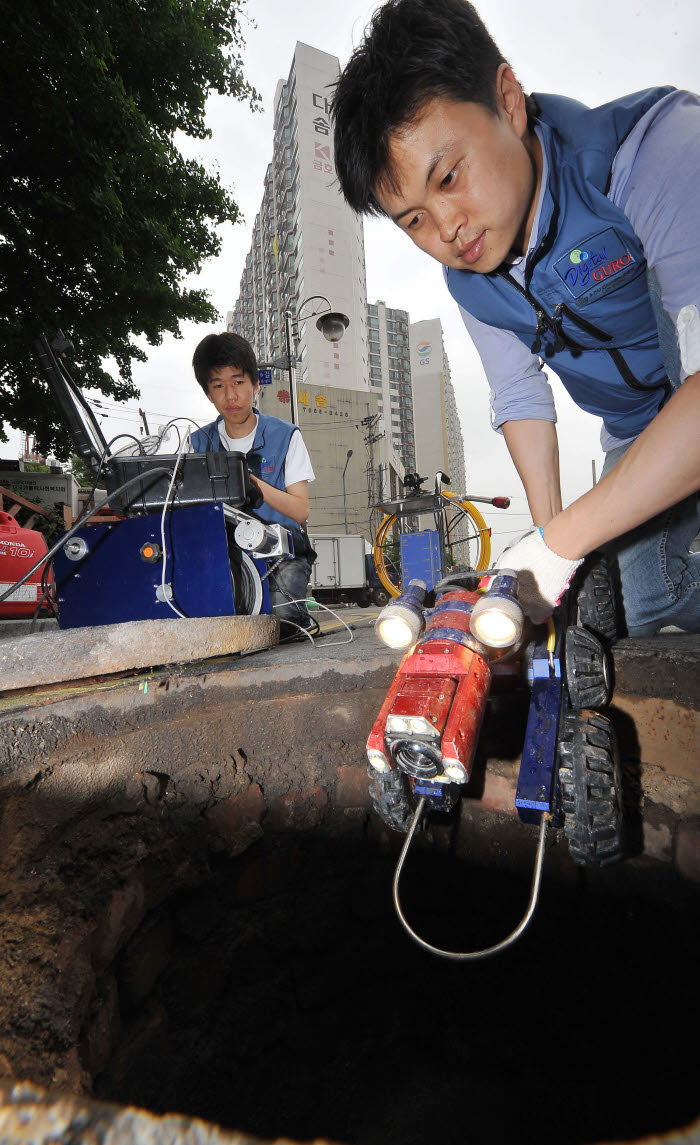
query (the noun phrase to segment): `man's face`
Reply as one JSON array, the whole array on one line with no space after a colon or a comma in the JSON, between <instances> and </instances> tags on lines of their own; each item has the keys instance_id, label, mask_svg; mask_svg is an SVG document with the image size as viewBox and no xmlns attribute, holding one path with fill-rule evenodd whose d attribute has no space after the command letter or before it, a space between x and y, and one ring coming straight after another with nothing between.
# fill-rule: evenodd
<instances>
[{"instance_id":1,"label":"man's face","mask_svg":"<svg viewBox=\"0 0 700 1145\"><path fill-rule=\"evenodd\" d=\"M211 369L207 392L208 398L214 405L218 413L223 415L226 426L243 426L251 417L254 399L259 387L259 382L253 383L249 375L238 367L222 366Z\"/></svg>"},{"instance_id":2,"label":"man's face","mask_svg":"<svg viewBox=\"0 0 700 1145\"><path fill-rule=\"evenodd\" d=\"M499 72L500 86L497 90L498 110L495 114L481 105L435 97L425 103L413 120L395 132L389 146L396 192L381 184L375 190L381 206L421 249L448 267L487 274L497 268L511 251L523 254L534 216L538 186L539 142L527 132L527 119L522 92L509 69L503 65Z\"/></svg>"}]
</instances>

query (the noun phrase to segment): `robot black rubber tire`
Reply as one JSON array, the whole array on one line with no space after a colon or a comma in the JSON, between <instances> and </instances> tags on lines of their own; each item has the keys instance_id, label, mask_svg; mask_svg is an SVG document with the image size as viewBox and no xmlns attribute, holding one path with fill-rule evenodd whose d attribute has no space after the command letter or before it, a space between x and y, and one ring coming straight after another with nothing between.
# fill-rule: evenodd
<instances>
[{"instance_id":1,"label":"robot black rubber tire","mask_svg":"<svg viewBox=\"0 0 700 1145\"><path fill-rule=\"evenodd\" d=\"M613 580L606 556L599 552L584 563L575 582L576 602L578 610L579 623L612 644L617 640L619 631L616 600Z\"/></svg>"},{"instance_id":2,"label":"robot black rubber tire","mask_svg":"<svg viewBox=\"0 0 700 1145\"><path fill-rule=\"evenodd\" d=\"M605 866L620 859L623 853L623 826L621 772L615 731L610 719L596 712L585 710L565 712L560 730L559 741L561 805L564 817L564 827L571 857L578 865Z\"/></svg>"},{"instance_id":3,"label":"robot black rubber tire","mask_svg":"<svg viewBox=\"0 0 700 1145\"><path fill-rule=\"evenodd\" d=\"M570 625L566 631L565 654L565 667L568 693L571 707L577 710L585 708L599 710L609 703L611 694L609 660L608 653L597 635L582 627Z\"/></svg>"}]
</instances>

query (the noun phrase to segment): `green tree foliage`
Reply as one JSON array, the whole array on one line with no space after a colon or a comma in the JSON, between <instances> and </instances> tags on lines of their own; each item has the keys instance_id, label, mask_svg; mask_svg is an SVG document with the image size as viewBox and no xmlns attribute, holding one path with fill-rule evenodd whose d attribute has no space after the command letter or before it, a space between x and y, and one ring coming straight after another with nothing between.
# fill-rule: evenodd
<instances>
[{"instance_id":1,"label":"green tree foliage","mask_svg":"<svg viewBox=\"0 0 700 1145\"><path fill-rule=\"evenodd\" d=\"M91 489L95 481L95 475L92 471L77 453L71 453L69 468L79 487Z\"/></svg>"},{"instance_id":2,"label":"green tree foliage","mask_svg":"<svg viewBox=\"0 0 700 1145\"><path fill-rule=\"evenodd\" d=\"M178 131L197 138L207 137L203 111L210 90L257 104L259 97L242 76L240 17L245 0L20 0L2 5L0 40L4 91L0 126L0 419L37 435L39 449L68 453L65 431L32 358L30 344L40 331L51 337L60 326L77 346L74 366L81 383L121 400L136 396L130 363L147 357L133 340L139 334L156 346L166 331L178 334L181 320L212 321L218 316L204 291L185 287L184 278L221 249L215 226L237 218L237 206L217 175L181 155L174 142ZM115 381L101 366L109 355L116 360L121 377Z\"/></svg>"}]
</instances>

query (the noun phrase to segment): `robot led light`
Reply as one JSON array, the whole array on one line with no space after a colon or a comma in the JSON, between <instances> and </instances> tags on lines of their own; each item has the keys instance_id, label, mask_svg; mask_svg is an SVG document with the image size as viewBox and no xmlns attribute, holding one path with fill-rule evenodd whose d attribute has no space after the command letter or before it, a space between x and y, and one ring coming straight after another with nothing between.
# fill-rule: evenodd
<instances>
[{"instance_id":1,"label":"robot led light","mask_svg":"<svg viewBox=\"0 0 700 1145\"><path fill-rule=\"evenodd\" d=\"M426 584L422 580L414 579L398 599L390 601L381 611L376 621L376 631L382 641L389 647L397 650L406 649L415 643L425 627L424 604L426 593Z\"/></svg>"},{"instance_id":2,"label":"robot led light","mask_svg":"<svg viewBox=\"0 0 700 1145\"><path fill-rule=\"evenodd\" d=\"M509 570L504 570L493 576L487 591L474 605L471 618L471 632L487 647L495 649L506 649L518 644L521 638L523 626L523 613L517 598L518 584L517 575Z\"/></svg>"}]
</instances>

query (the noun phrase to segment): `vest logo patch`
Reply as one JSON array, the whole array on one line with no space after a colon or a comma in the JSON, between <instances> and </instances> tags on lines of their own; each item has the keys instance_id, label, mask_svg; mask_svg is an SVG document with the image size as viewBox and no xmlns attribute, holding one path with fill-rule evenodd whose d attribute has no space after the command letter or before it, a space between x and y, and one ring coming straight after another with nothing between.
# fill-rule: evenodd
<instances>
[{"instance_id":1,"label":"vest logo patch","mask_svg":"<svg viewBox=\"0 0 700 1145\"><path fill-rule=\"evenodd\" d=\"M603 293L614 284L629 276L630 270L635 264L635 260L616 230L612 227L588 238L557 261L554 265L555 270L573 297L583 303L589 302Z\"/></svg>"},{"instance_id":2,"label":"vest logo patch","mask_svg":"<svg viewBox=\"0 0 700 1145\"><path fill-rule=\"evenodd\" d=\"M269 474L274 472L274 462L267 459L263 457L261 461L261 472L264 474Z\"/></svg>"}]
</instances>

